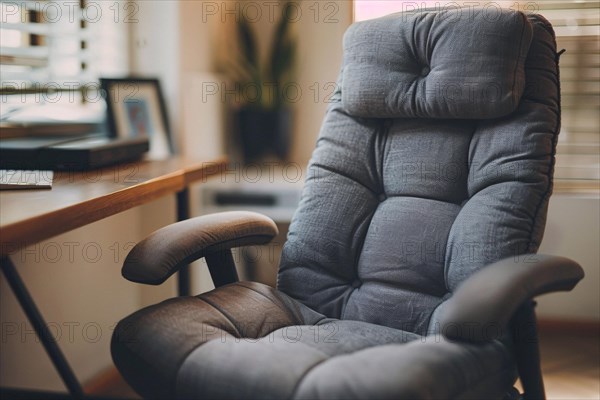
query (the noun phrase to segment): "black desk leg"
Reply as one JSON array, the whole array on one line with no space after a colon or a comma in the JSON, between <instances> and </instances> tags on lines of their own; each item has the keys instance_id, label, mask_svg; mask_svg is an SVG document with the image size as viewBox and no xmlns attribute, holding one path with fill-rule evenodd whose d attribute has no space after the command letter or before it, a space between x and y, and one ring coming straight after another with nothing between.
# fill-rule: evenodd
<instances>
[{"instance_id":1,"label":"black desk leg","mask_svg":"<svg viewBox=\"0 0 600 400\"><path fill-rule=\"evenodd\" d=\"M84 392L72 370L54 338L46 323L19 275L14 265L9 257L2 257L0 264L3 272L20 305L23 309L56 369L60 375L71 396L76 399L80 399L84 398Z\"/></svg>"},{"instance_id":2,"label":"black desk leg","mask_svg":"<svg viewBox=\"0 0 600 400\"><path fill-rule=\"evenodd\" d=\"M182 221L188 219L190 216L190 207L189 190L190 189L186 188L177 193L177 220ZM178 273L178 292L179 296L189 296L191 292L190 281L190 270L189 266L185 266L180 269Z\"/></svg>"}]
</instances>

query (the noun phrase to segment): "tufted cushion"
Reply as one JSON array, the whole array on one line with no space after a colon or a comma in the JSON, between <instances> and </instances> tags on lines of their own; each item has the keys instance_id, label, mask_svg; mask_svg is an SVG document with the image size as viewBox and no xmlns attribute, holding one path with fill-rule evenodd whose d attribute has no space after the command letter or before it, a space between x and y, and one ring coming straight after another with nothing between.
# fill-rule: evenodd
<instances>
[{"instance_id":1,"label":"tufted cushion","mask_svg":"<svg viewBox=\"0 0 600 400\"><path fill-rule=\"evenodd\" d=\"M533 15L526 18L519 12L503 11L495 23L480 15L478 19L461 22L465 31L487 33L466 37L432 11L407 20L400 15L359 23L346 39L345 60L340 99L330 106L309 166L308 176L300 205L293 219L283 253L278 278L278 289L329 317L364 321L422 334L436 330L437 315L442 312L444 302L464 279L485 265L506 257L536 251L542 237L560 116L557 67L553 31L545 20ZM466 42L466 48L498 50L506 59L499 64L521 65L522 48L510 54L506 45L530 49L524 64L525 83L520 101L511 114L491 119L398 118L361 118L354 115L391 113L387 97L360 88L370 86L381 88L382 82L395 74L382 70L396 64L385 55L396 45L402 50L407 35L372 35L388 26L403 32L416 23L415 34L423 30L437 33L429 38L444 37L443 43ZM372 63L374 71L362 84L346 77ZM426 54L435 39L411 42L422 44L414 54ZM513 87L514 73L495 81L503 87ZM418 109L414 104L399 103L392 111ZM466 58L461 65L469 72L472 60ZM427 105L431 99L418 94L417 99ZM389 90L402 90L401 86L390 86ZM474 106L489 107L485 101ZM372 43L375 53L364 43ZM443 35L435 29L444 26ZM523 43L515 38L523 36Z\"/></svg>"},{"instance_id":2,"label":"tufted cushion","mask_svg":"<svg viewBox=\"0 0 600 400\"><path fill-rule=\"evenodd\" d=\"M390 398L440 398L449 393L475 398L494 393L499 399L516 377L511 353L499 342L471 346L446 342L440 337L423 338L411 333L358 321L343 321L328 319L272 288L258 283L242 282L225 286L200 296L172 299L141 310L117 324L112 342L112 352L116 365L127 380L146 399L196 399L245 399ZM412 341L416 346L404 345Z\"/></svg>"},{"instance_id":3,"label":"tufted cushion","mask_svg":"<svg viewBox=\"0 0 600 400\"><path fill-rule=\"evenodd\" d=\"M191 352L211 341L222 342L236 338L246 338L253 339L265 336L276 329L297 324L315 324L321 321L324 317L271 288L257 283L247 282L227 286L200 296L175 298L143 309L120 321L115 329L110 348L116 365L132 387L146 398L172 398L175 390L175 381L180 368Z\"/></svg>"},{"instance_id":4,"label":"tufted cushion","mask_svg":"<svg viewBox=\"0 0 600 400\"><path fill-rule=\"evenodd\" d=\"M342 108L353 116L390 118L401 117L462 118L493 118L506 115L515 110L524 88L524 63L531 40L531 26L523 14L492 7L483 9L449 8L444 11L394 14L384 18L356 23L347 32L344 39L344 60L342 76Z\"/></svg>"}]
</instances>

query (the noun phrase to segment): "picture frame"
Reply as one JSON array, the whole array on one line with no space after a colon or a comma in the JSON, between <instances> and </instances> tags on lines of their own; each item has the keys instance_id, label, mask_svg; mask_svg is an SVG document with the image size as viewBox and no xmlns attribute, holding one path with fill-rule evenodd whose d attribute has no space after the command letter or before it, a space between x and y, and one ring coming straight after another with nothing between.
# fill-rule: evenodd
<instances>
[{"instance_id":1,"label":"picture frame","mask_svg":"<svg viewBox=\"0 0 600 400\"><path fill-rule=\"evenodd\" d=\"M167 111L159 80L155 78L126 77L128 78L100 78L102 94L106 101L107 109L107 123L111 137L122 138L132 138L146 136L150 140L149 159L164 159L174 154L173 144L170 131Z\"/></svg>"}]
</instances>

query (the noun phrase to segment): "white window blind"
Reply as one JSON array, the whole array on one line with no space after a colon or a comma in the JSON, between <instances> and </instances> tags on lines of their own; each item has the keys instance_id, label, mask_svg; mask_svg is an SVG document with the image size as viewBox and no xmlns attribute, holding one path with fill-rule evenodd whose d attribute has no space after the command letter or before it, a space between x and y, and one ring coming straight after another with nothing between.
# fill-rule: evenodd
<instances>
[{"instance_id":1,"label":"white window blind","mask_svg":"<svg viewBox=\"0 0 600 400\"><path fill-rule=\"evenodd\" d=\"M131 2L116 0L107 1L63 0L59 1L43 0L30 1L26 0L0 0L0 87L3 105L37 103L54 100L60 97L65 101L73 102L73 96L40 96L39 93L56 92L77 92L79 100L84 100L86 96L80 96L84 92L97 89L99 76L127 75L128 67L128 24L134 21L126 12Z\"/></svg>"},{"instance_id":2,"label":"white window blind","mask_svg":"<svg viewBox=\"0 0 600 400\"><path fill-rule=\"evenodd\" d=\"M600 28L600 1L583 0L569 1L548 0L538 1L409 1L387 0L354 0L354 20L361 20L373 18L400 11L417 11L424 8L463 7L467 10L475 6L488 7L500 6L522 11L539 13L544 16L553 24L557 38L557 48L567 50L562 56L560 62L562 105L562 127L557 148L557 161L555 171L556 181L594 182L591 187L597 187L597 183L600 178L600 46L599 42Z\"/></svg>"},{"instance_id":3,"label":"white window blind","mask_svg":"<svg viewBox=\"0 0 600 400\"><path fill-rule=\"evenodd\" d=\"M557 38L557 48L567 50L561 57L560 64L562 104L562 129L559 138L555 175L556 179L573 180L600 180L600 20L600 1L543 1L539 3L539 13L545 16L554 26Z\"/></svg>"}]
</instances>

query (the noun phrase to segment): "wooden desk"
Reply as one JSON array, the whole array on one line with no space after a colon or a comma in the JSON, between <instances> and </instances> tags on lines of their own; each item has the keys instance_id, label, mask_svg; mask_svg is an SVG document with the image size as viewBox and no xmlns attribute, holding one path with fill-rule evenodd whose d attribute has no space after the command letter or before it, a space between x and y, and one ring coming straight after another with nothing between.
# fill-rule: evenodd
<instances>
[{"instance_id":1,"label":"wooden desk","mask_svg":"<svg viewBox=\"0 0 600 400\"><path fill-rule=\"evenodd\" d=\"M56 172L52 190L13 190L0 192L0 231L1 269L58 372L73 398L85 398L82 389L37 307L9 256L24 247L113 215L151 201L165 195L176 194L178 221L189 217L188 186L195 182L201 182L223 170L226 164L225 158L201 162L177 157L162 161L143 161L84 172ZM186 295L189 291L189 274L186 269L179 276L179 293ZM21 391L1 390L0 396L26 398L28 394ZM30 394L39 397L40 393Z\"/></svg>"},{"instance_id":2,"label":"wooden desk","mask_svg":"<svg viewBox=\"0 0 600 400\"><path fill-rule=\"evenodd\" d=\"M0 256L6 256L21 248L149 202L165 195L181 192L194 182L200 182L217 173L224 167L227 159L223 158L208 162L202 162L177 158L162 161L144 161L83 172L56 172L52 190L12 190L0 192Z\"/></svg>"}]
</instances>

